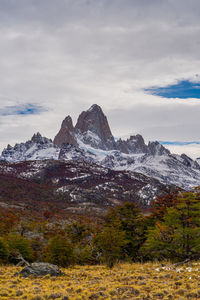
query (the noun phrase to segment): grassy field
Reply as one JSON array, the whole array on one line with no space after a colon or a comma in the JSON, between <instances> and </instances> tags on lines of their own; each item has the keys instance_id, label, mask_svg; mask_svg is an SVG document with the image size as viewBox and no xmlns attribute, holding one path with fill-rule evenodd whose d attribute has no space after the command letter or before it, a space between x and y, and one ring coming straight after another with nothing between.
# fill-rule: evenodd
<instances>
[{"instance_id":1,"label":"grassy field","mask_svg":"<svg viewBox=\"0 0 200 300\"><path fill-rule=\"evenodd\" d=\"M173 267L169 263L123 264L116 265L111 271L104 266L76 266L72 268L61 270L65 273L62 277L56 278L47 276L42 278L25 278L12 276L22 268L11 266L0 266L0 299L30 299L34 300L47 299L122 299L200 299L200 262L195 262L189 264Z\"/></svg>"}]
</instances>

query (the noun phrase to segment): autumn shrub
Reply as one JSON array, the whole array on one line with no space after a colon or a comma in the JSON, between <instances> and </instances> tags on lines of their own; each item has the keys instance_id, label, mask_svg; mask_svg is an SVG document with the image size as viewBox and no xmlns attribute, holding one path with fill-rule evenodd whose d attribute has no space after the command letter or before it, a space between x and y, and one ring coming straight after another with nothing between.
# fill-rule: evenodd
<instances>
[{"instance_id":1,"label":"autumn shrub","mask_svg":"<svg viewBox=\"0 0 200 300\"><path fill-rule=\"evenodd\" d=\"M8 250L8 246L6 242L1 237L0 242L0 263L6 263L8 260L9 251Z\"/></svg>"},{"instance_id":2,"label":"autumn shrub","mask_svg":"<svg viewBox=\"0 0 200 300\"><path fill-rule=\"evenodd\" d=\"M18 222L19 221L17 216L8 210L6 209L2 209L1 207L0 212L0 235L5 235L10 233L12 229Z\"/></svg>"},{"instance_id":3,"label":"autumn shrub","mask_svg":"<svg viewBox=\"0 0 200 300\"><path fill-rule=\"evenodd\" d=\"M68 266L73 264L75 260L75 257L73 247L70 241L64 237L60 235L57 235L49 240L48 244L44 250L43 255L44 260L51 263L59 265L63 267L68 267Z\"/></svg>"},{"instance_id":4,"label":"autumn shrub","mask_svg":"<svg viewBox=\"0 0 200 300\"><path fill-rule=\"evenodd\" d=\"M86 247L80 248L82 247L78 247L75 249L76 263L79 265L91 265L96 263L97 261L93 252L93 247L89 245L84 246Z\"/></svg>"},{"instance_id":5,"label":"autumn shrub","mask_svg":"<svg viewBox=\"0 0 200 300\"><path fill-rule=\"evenodd\" d=\"M16 263L17 261L17 257L20 253L24 259L31 262L33 259L33 251L31 247L30 241L23 237L17 234L9 234L7 238L7 241L9 249L9 261L12 263Z\"/></svg>"},{"instance_id":6,"label":"autumn shrub","mask_svg":"<svg viewBox=\"0 0 200 300\"><path fill-rule=\"evenodd\" d=\"M93 227L92 224L91 224L84 222L77 221L70 224L66 227L66 233L67 235L74 244L85 242L89 236L90 236L94 229L94 225Z\"/></svg>"}]
</instances>

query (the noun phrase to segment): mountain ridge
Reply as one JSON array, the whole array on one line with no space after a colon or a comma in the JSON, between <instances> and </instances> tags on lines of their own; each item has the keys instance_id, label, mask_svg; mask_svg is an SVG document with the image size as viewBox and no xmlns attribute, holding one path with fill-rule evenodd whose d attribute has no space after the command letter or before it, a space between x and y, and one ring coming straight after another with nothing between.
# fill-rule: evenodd
<instances>
[{"instance_id":1,"label":"mountain ridge","mask_svg":"<svg viewBox=\"0 0 200 300\"><path fill-rule=\"evenodd\" d=\"M130 138L125 140L120 139L116 141L113 136L107 119L100 106L94 103L87 111L83 111L79 116L76 124L74 127L71 117L67 116L63 121L60 129L53 141L45 137L42 137L40 133L35 134L30 140L24 143L16 144L13 148L9 145L3 151L0 159L9 162L18 162L20 161L50 159L59 160L75 160L84 161L101 165L101 166L115 170L127 170L141 173L154 178L165 184L173 184L182 188L188 189L192 187L200 184L200 165L185 154L179 155L173 154L157 141L150 142L146 145L143 138L140 134L130 136Z\"/></svg>"}]
</instances>

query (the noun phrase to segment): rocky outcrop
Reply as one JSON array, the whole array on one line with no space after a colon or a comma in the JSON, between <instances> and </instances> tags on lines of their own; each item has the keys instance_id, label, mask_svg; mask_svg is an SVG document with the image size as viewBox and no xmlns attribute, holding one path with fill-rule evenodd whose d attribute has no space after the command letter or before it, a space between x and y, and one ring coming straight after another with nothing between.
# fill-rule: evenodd
<instances>
[{"instance_id":1,"label":"rocky outcrop","mask_svg":"<svg viewBox=\"0 0 200 300\"><path fill-rule=\"evenodd\" d=\"M75 129L79 138L86 144L88 144L95 148L103 149L104 150L108 150L115 149L116 147L113 135L112 135L107 119L102 110L100 106L93 104L90 109L86 111L83 111L78 118L77 125L76 123Z\"/></svg>"},{"instance_id":2,"label":"rocky outcrop","mask_svg":"<svg viewBox=\"0 0 200 300\"><path fill-rule=\"evenodd\" d=\"M86 155L85 151L74 145L68 143L66 144L62 144L59 155L59 160L88 160L86 156Z\"/></svg>"},{"instance_id":3,"label":"rocky outcrop","mask_svg":"<svg viewBox=\"0 0 200 300\"><path fill-rule=\"evenodd\" d=\"M45 137L41 137L43 136L38 132L32 136L30 143L31 145L31 141L33 143L41 144L42 145L50 143L48 142L52 143L52 140Z\"/></svg>"},{"instance_id":4,"label":"rocky outcrop","mask_svg":"<svg viewBox=\"0 0 200 300\"><path fill-rule=\"evenodd\" d=\"M54 140L54 144L61 148L62 144L66 144L68 143L72 145L77 145L77 143L75 137L75 130L73 125L72 120L70 116L67 116L63 121L61 127L61 128L57 135L55 136Z\"/></svg>"},{"instance_id":5,"label":"rocky outcrop","mask_svg":"<svg viewBox=\"0 0 200 300\"><path fill-rule=\"evenodd\" d=\"M164 147L164 146L159 143L160 142L154 141L156 142L149 142L148 147L147 146L148 152L149 154L154 156L156 155L160 156L162 155L166 155L164 154L169 155L170 153L170 151Z\"/></svg>"},{"instance_id":6,"label":"rocky outcrop","mask_svg":"<svg viewBox=\"0 0 200 300\"><path fill-rule=\"evenodd\" d=\"M139 135L132 136L128 139L126 141L119 139L116 144L117 144L117 149L123 153L131 154L132 153L146 153L148 152L148 148L144 141L143 137L142 136L138 134Z\"/></svg>"},{"instance_id":7,"label":"rocky outcrop","mask_svg":"<svg viewBox=\"0 0 200 300\"><path fill-rule=\"evenodd\" d=\"M20 275L24 277L32 276L36 276L38 277L47 275L54 276L61 276L62 274L58 266L49 263L40 262L36 263L33 263L29 265L31 266L27 266L18 273L14 275Z\"/></svg>"},{"instance_id":8,"label":"rocky outcrop","mask_svg":"<svg viewBox=\"0 0 200 300\"><path fill-rule=\"evenodd\" d=\"M183 152L180 157L182 158L183 162L184 165L188 167L196 168L200 169L200 167L197 161L192 160L192 159L185 154Z\"/></svg>"},{"instance_id":9,"label":"rocky outcrop","mask_svg":"<svg viewBox=\"0 0 200 300\"><path fill-rule=\"evenodd\" d=\"M0 158L0 160L4 160L10 162L39 159L57 159L60 150L57 146L53 144L52 140L45 137L44 136L43 138L39 132L35 134L34 134L32 138L26 142L24 143L17 143L13 148L9 145L4 149Z\"/></svg>"}]
</instances>

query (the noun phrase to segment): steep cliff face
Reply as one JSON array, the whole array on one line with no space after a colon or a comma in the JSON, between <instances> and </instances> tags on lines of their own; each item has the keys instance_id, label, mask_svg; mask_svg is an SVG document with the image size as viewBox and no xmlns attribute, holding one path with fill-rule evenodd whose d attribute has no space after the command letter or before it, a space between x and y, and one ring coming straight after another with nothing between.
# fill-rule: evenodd
<instances>
[{"instance_id":1,"label":"steep cliff face","mask_svg":"<svg viewBox=\"0 0 200 300\"><path fill-rule=\"evenodd\" d=\"M108 150L115 149L116 147L113 135L112 135L107 119L102 110L100 106L93 104L90 109L86 111L83 111L78 118L77 124L76 124L75 128L78 138L86 144L88 144L95 148L101 149L104 150Z\"/></svg>"},{"instance_id":2,"label":"steep cliff face","mask_svg":"<svg viewBox=\"0 0 200 300\"><path fill-rule=\"evenodd\" d=\"M61 147L63 143L64 144L68 144L66 143L73 145L77 145L77 142L75 138L75 130L73 125L72 120L70 116L67 116L63 121L60 130L56 136L55 135L54 141L53 141L56 146Z\"/></svg>"}]
</instances>

